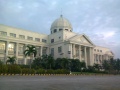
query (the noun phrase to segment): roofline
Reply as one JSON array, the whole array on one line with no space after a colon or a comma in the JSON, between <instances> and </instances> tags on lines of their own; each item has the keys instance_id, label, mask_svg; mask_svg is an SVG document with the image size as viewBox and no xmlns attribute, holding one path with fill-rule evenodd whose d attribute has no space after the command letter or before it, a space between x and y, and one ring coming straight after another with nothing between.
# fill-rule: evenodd
<instances>
[{"instance_id":1,"label":"roofline","mask_svg":"<svg viewBox=\"0 0 120 90\"><path fill-rule=\"evenodd\" d=\"M82 35L84 35L90 42L91 43L95 46L96 46L89 38L88 36L83 33Z\"/></svg>"},{"instance_id":2,"label":"roofline","mask_svg":"<svg viewBox=\"0 0 120 90\"><path fill-rule=\"evenodd\" d=\"M16 29L20 29L19 30L31 32L44 35L48 35L46 34L41 33L28 30L24 29L11 26L2 24L0 24L0 26L3 26Z\"/></svg>"},{"instance_id":3,"label":"roofline","mask_svg":"<svg viewBox=\"0 0 120 90\"><path fill-rule=\"evenodd\" d=\"M96 47L100 47L110 49L110 48L102 46L96 45Z\"/></svg>"}]
</instances>

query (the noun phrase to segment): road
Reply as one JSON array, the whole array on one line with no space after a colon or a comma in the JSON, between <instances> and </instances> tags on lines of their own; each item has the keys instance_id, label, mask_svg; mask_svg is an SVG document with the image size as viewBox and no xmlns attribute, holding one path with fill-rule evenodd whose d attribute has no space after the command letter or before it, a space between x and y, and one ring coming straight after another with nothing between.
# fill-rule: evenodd
<instances>
[{"instance_id":1,"label":"road","mask_svg":"<svg viewBox=\"0 0 120 90\"><path fill-rule=\"evenodd\" d=\"M68 76L64 75L58 76L52 75L50 76L0 76L0 90L120 90L120 77L119 75L113 76L115 75L108 76L110 75L106 76L86 76L88 75L84 76Z\"/></svg>"}]
</instances>

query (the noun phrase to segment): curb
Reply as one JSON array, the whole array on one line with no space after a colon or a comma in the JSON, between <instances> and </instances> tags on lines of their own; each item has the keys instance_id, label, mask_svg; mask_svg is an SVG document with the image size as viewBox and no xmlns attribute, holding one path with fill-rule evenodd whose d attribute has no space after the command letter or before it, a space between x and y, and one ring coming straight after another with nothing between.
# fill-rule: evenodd
<instances>
[{"instance_id":1,"label":"curb","mask_svg":"<svg viewBox=\"0 0 120 90\"><path fill-rule=\"evenodd\" d=\"M0 76L114 76L111 74L112 75L108 74L110 75L106 74L0 74Z\"/></svg>"}]
</instances>

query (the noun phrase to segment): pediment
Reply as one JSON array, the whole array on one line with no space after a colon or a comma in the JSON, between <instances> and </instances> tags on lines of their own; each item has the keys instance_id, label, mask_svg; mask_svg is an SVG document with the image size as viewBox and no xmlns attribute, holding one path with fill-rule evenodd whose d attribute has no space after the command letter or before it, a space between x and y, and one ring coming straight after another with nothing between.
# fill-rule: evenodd
<instances>
[{"instance_id":1,"label":"pediment","mask_svg":"<svg viewBox=\"0 0 120 90\"><path fill-rule=\"evenodd\" d=\"M70 41L74 41L82 44L94 45L90 39L85 35L84 34L82 35L78 35L74 37L69 39Z\"/></svg>"},{"instance_id":2,"label":"pediment","mask_svg":"<svg viewBox=\"0 0 120 90\"><path fill-rule=\"evenodd\" d=\"M78 39L76 40L83 43L91 44L90 43L87 39L84 39L86 38L82 36L83 37L81 37Z\"/></svg>"}]
</instances>

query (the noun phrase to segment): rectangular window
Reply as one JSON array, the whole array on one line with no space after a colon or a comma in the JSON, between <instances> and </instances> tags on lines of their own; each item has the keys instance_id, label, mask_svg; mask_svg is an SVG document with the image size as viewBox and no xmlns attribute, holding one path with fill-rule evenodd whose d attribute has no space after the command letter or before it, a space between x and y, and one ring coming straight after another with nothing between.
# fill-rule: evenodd
<instances>
[{"instance_id":1,"label":"rectangular window","mask_svg":"<svg viewBox=\"0 0 120 90\"><path fill-rule=\"evenodd\" d=\"M55 42L54 41L54 39L51 39L51 43Z\"/></svg>"},{"instance_id":2,"label":"rectangular window","mask_svg":"<svg viewBox=\"0 0 120 90\"><path fill-rule=\"evenodd\" d=\"M7 32L1 31L0 30L0 35L3 36L7 36Z\"/></svg>"},{"instance_id":3,"label":"rectangular window","mask_svg":"<svg viewBox=\"0 0 120 90\"><path fill-rule=\"evenodd\" d=\"M102 50L99 51L102 52Z\"/></svg>"},{"instance_id":4,"label":"rectangular window","mask_svg":"<svg viewBox=\"0 0 120 90\"><path fill-rule=\"evenodd\" d=\"M59 31L62 31L64 29L59 29Z\"/></svg>"},{"instance_id":5,"label":"rectangular window","mask_svg":"<svg viewBox=\"0 0 120 90\"><path fill-rule=\"evenodd\" d=\"M21 39L25 39L25 36L23 35L19 35L20 40Z\"/></svg>"},{"instance_id":6,"label":"rectangular window","mask_svg":"<svg viewBox=\"0 0 120 90\"><path fill-rule=\"evenodd\" d=\"M47 41L48 40L42 39L42 42L46 43Z\"/></svg>"},{"instance_id":7,"label":"rectangular window","mask_svg":"<svg viewBox=\"0 0 120 90\"><path fill-rule=\"evenodd\" d=\"M40 47L38 46L36 46L37 54L37 56L40 56Z\"/></svg>"},{"instance_id":8,"label":"rectangular window","mask_svg":"<svg viewBox=\"0 0 120 90\"><path fill-rule=\"evenodd\" d=\"M5 50L5 42L1 41L0 42L0 51L3 50Z\"/></svg>"},{"instance_id":9,"label":"rectangular window","mask_svg":"<svg viewBox=\"0 0 120 90\"><path fill-rule=\"evenodd\" d=\"M40 38L35 38L36 43L37 42L40 42Z\"/></svg>"},{"instance_id":10,"label":"rectangular window","mask_svg":"<svg viewBox=\"0 0 120 90\"><path fill-rule=\"evenodd\" d=\"M5 52L5 42L1 41L0 42L0 53L4 54Z\"/></svg>"},{"instance_id":11,"label":"rectangular window","mask_svg":"<svg viewBox=\"0 0 120 90\"><path fill-rule=\"evenodd\" d=\"M93 50L96 51L96 49Z\"/></svg>"},{"instance_id":12,"label":"rectangular window","mask_svg":"<svg viewBox=\"0 0 120 90\"><path fill-rule=\"evenodd\" d=\"M76 49L76 56L79 56L79 51L80 50Z\"/></svg>"},{"instance_id":13,"label":"rectangular window","mask_svg":"<svg viewBox=\"0 0 120 90\"><path fill-rule=\"evenodd\" d=\"M97 50L98 52L100 51L98 50Z\"/></svg>"},{"instance_id":14,"label":"rectangular window","mask_svg":"<svg viewBox=\"0 0 120 90\"><path fill-rule=\"evenodd\" d=\"M8 46L8 51L14 51L15 49L15 43L9 43Z\"/></svg>"},{"instance_id":15,"label":"rectangular window","mask_svg":"<svg viewBox=\"0 0 120 90\"><path fill-rule=\"evenodd\" d=\"M10 55L14 55L16 51L15 48L15 43L9 43L8 46L8 54Z\"/></svg>"},{"instance_id":16,"label":"rectangular window","mask_svg":"<svg viewBox=\"0 0 120 90\"><path fill-rule=\"evenodd\" d=\"M4 62L5 58L4 57L0 57L0 61L3 62Z\"/></svg>"},{"instance_id":17,"label":"rectangular window","mask_svg":"<svg viewBox=\"0 0 120 90\"><path fill-rule=\"evenodd\" d=\"M57 32L57 29L54 29L54 33Z\"/></svg>"},{"instance_id":18,"label":"rectangular window","mask_svg":"<svg viewBox=\"0 0 120 90\"><path fill-rule=\"evenodd\" d=\"M68 31L68 29L64 29L67 31Z\"/></svg>"},{"instance_id":19,"label":"rectangular window","mask_svg":"<svg viewBox=\"0 0 120 90\"><path fill-rule=\"evenodd\" d=\"M33 37L27 36L28 41L29 40L33 40Z\"/></svg>"},{"instance_id":20,"label":"rectangular window","mask_svg":"<svg viewBox=\"0 0 120 90\"><path fill-rule=\"evenodd\" d=\"M58 47L58 53L61 53L62 51L62 46Z\"/></svg>"},{"instance_id":21,"label":"rectangular window","mask_svg":"<svg viewBox=\"0 0 120 90\"><path fill-rule=\"evenodd\" d=\"M19 44L18 47L18 55L23 55L24 49L24 45L23 44Z\"/></svg>"},{"instance_id":22,"label":"rectangular window","mask_svg":"<svg viewBox=\"0 0 120 90\"><path fill-rule=\"evenodd\" d=\"M12 33L10 33L10 37L16 37L16 34Z\"/></svg>"},{"instance_id":23,"label":"rectangular window","mask_svg":"<svg viewBox=\"0 0 120 90\"><path fill-rule=\"evenodd\" d=\"M18 64L22 64L20 65L24 64L24 60L22 58L18 58Z\"/></svg>"},{"instance_id":24,"label":"rectangular window","mask_svg":"<svg viewBox=\"0 0 120 90\"><path fill-rule=\"evenodd\" d=\"M54 56L54 48L51 48L51 56Z\"/></svg>"},{"instance_id":25,"label":"rectangular window","mask_svg":"<svg viewBox=\"0 0 120 90\"><path fill-rule=\"evenodd\" d=\"M47 48L45 47L43 47L43 52L42 50L43 53L41 54L46 55L47 53Z\"/></svg>"}]
</instances>

